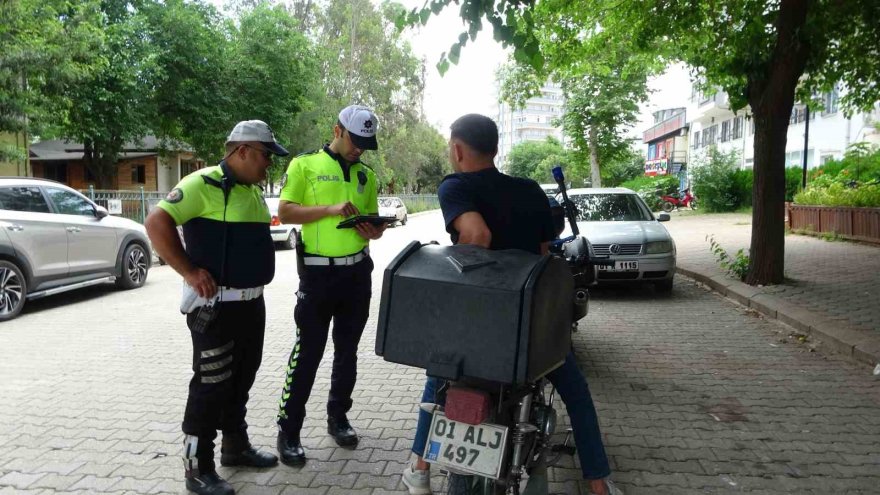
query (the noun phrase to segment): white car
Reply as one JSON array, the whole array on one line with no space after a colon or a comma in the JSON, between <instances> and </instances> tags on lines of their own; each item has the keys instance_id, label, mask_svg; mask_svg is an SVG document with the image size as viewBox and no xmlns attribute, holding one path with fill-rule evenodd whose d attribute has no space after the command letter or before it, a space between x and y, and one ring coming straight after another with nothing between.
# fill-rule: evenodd
<instances>
[{"instance_id":1,"label":"white car","mask_svg":"<svg viewBox=\"0 0 880 495\"><path fill-rule=\"evenodd\" d=\"M405 205L401 199L397 197L378 197L379 213L380 216L397 217L399 225L406 225L408 220L407 209Z\"/></svg>"},{"instance_id":2,"label":"white car","mask_svg":"<svg viewBox=\"0 0 880 495\"><path fill-rule=\"evenodd\" d=\"M657 291L667 293L672 290L676 264L676 250L675 243L665 227L660 223L671 219L665 212L655 217L641 198L634 191L624 188L583 188L568 191L568 195L577 207L577 224L582 234L590 241L595 257L610 257L615 266L597 267L596 279L598 283L653 283Z\"/></svg>"},{"instance_id":3,"label":"white car","mask_svg":"<svg viewBox=\"0 0 880 495\"><path fill-rule=\"evenodd\" d=\"M284 249L295 249L296 240L295 237L295 226L292 224L282 224L278 216L279 198L265 198L266 203L271 215L270 231L272 238L276 245Z\"/></svg>"}]
</instances>

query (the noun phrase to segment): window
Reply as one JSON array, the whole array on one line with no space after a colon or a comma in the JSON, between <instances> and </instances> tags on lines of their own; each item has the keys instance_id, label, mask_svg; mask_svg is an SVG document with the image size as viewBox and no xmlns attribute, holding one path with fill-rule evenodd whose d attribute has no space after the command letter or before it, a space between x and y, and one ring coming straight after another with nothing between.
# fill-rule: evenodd
<instances>
[{"instance_id":1,"label":"window","mask_svg":"<svg viewBox=\"0 0 880 495\"><path fill-rule=\"evenodd\" d=\"M43 176L44 178L54 180L58 182L65 183L67 182L67 163L45 163Z\"/></svg>"},{"instance_id":2,"label":"window","mask_svg":"<svg viewBox=\"0 0 880 495\"><path fill-rule=\"evenodd\" d=\"M141 164L131 165L131 182L139 184L145 184L146 180L146 169L145 165Z\"/></svg>"},{"instance_id":3,"label":"window","mask_svg":"<svg viewBox=\"0 0 880 495\"><path fill-rule=\"evenodd\" d=\"M703 134L704 136L703 142L703 146L708 146L716 143L717 139L718 125L716 124L704 130Z\"/></svg>"},{"instance_id":4,"label":"window","mask_svg":"<svg viewBox=\"0 0 880 495\"><path fill-rule=\"evenodd\" d=\"M733 119L732 134L731 139L738 139L742 138L743 122L743 118L744 117L740 116Z\"/></svg>"},{"instance_id":5,"label":"window","mask_svg":"<svg viewBox=\"0 0 880 495\"><path fill-rule=\"evenodd\" d=\"M730 134L730 127L731 120L726 120L721 125L721 142L726 142L731 139Z\"/></svg>"},{"instance_id":6,"label":"window","mask_svg":"<svg viewBox=\"0 0 880 495\"><path fill-rule=\"evenodd\" d=\"M180 175L179 180L186 176L198 170L198 162L194 160L182 160L180 166ZM505 136L508 133L504 133Z\"/></svg>"},{"instance_id":7,"label":"window","mask_svg":"<svg viewBox=\"0 0 880 495\"><path fill-rule=\"evenodd\" d=\"M822 112L823 116L829 115L837 113L838 109L838 105L839 95L836 87L832 92L826 93L823 99L824 104L824 108Z\"/></svg>"},{"instance_id":8,"label":"window","mask_svg":"<svg viewBox=\"0 0 880 495\"><path fill-rule=\"evenodd\" d=\"M38 187L5 187L0 189L0 209L5 210L28 212L49 213L50 209L42 193Z\"/></svg>"},{"instance_id":9,"label":"window","mask_svg":"<svg viewBox=\"0 0 880 495\"><path fill-rule=\"evenodd\" d=\"M57 188L47 188L46 190L52 202L55 206L57 213L70 215L95 216L95 208L85 198L73 192Z\"/></svg>"},{"instance_id":10,"label":"window","mask_svg":"<svg viewBox=\"0 0 880 495\"><path fill-rule=\"evenodd\" d=\"M750 126L749 135L754 135L755 133L755 122L754 118L750 118L749 120L750 122Z\"/></svg>"},{"instance_id":11,"label":"window","mask_svg":"<svg viewBox=\"0 0 880 495\"><path fill-rule=\"evenodd\" d=\"M693 137L693 141L692 145L693 149L698 149L700 146L700 131L695 131Z\"/></svg>"}]
</instances>

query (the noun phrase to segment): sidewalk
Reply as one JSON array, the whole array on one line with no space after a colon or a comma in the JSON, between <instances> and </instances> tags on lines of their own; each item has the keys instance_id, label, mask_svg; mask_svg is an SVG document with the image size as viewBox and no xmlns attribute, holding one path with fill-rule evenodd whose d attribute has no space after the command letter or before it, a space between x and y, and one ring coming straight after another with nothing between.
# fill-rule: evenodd
<instances>
[{"instance_id":1,"label":"sidewalk","mask_svg":"<svg viewBox=\"0 0 880 495\"><path fill-rule=\"evenodd\" d=\"M751 216L747 214L680 215L674 212L671 221L665 224L675 240L678 252L678 272L706 284L715 290L766 315L787 323L827 348L873 366L880 361L880 248L848 242L832 242L806 236L786 235L785 270L786 282L780 286L751 287L724 273L710 251L706 235L712 235L732 255L740 248L749 249L751 234Z\"/></svg>"}]
</instances>

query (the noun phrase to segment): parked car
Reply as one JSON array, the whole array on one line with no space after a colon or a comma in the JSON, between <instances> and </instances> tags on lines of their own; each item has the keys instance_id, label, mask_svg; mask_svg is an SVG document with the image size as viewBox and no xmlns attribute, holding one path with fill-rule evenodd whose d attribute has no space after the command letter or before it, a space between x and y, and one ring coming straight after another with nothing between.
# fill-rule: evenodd
<instances>
[{"instance_id":1,"label":"parked car","mask_svg":"<svg viewBox=\"0 0 880 495\"><path fill-rule=\"evenodd\" d=\"M399 225L406 225L408 219L407 208L401 199L397 197L378 197L379 211L379 216L397 217Z\"/></svg>"},{"instance_id":2,"label":"parked car","mask_svg":"<svg viewBox=\"0 0 880 495\"><path fill-rule=\"evenodd\" d=\"M0 321L10 320L20 313L26 301L102 283L113 282L122 289L140 288L145 283L151 263L151 247L144 228L141 224L124 218L109 216L108 211L73 189L56 182L43 179L1 177L0 182Z\"/></svg>"},{"instance_id":3,"label":"parked car","mask_svg":"<svg viewBox=\"0 0 880 495\"><path fill-rule=\"evenodd\" d=\"M671 235L661 223L670 220L669 214L663 213L656 218L642 199L634 191L624 188L595 188L591 189L573 189L567 193L578 209L577 224L582 233L590 241L595 256L607 256L615 262L613 267L597 267L596 279L599 284L616 283L636 283L651 282L660 293L672 291L676 262L676 247Z\"/></svg>"},{"instance_id":4,"label":"parked car","mask_svg":"<svg viewBox=\"0 0 880 495\"><path fill-rule=\"evenodd\" d=\"M551 184L540 184L540 186L547 196L551 198L555 197L559 192L559 187L556 183Z\"/></svg>"},{"instance_id":5,"label":"parked car","mask_svg":"<svg viewBox=\"0 0 880 495\"><path fill-rule=\"evenodd\" d=\"M266 198L265 200L271 216L270 231L273 240L277 246L283 249L295 249L296 240L295 237L296 235L294 225L281 223L278 214L279 202L279 198Z\"/></svg>"}]
</instances>

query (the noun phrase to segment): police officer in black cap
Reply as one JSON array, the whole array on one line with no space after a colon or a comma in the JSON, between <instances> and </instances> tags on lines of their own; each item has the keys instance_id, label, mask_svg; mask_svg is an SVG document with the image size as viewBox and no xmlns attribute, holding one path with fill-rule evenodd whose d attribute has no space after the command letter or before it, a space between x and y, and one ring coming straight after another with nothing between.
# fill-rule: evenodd
<instances>
[{"instance_id":1,"label":"police officer in black cap","mask_svg":"<svg viewBox=\"0 0 880 495\"><path fill-rule=\"evenodd\" d=\"M274 277L274 248L269 227L271 218L258 183L265 182L272 155L286 156L288 152L277 143L269 126L258 119L238 123L227 138L225 158L216 166L200 170L184 178L147 217L146 228L155 250L185 280L181 310L185 314L193 345L193 373L182 427L185 435L183 456L187 489L201 495L226 495L235 493L233 488L215 472L213 441L222 430L221 465L267 467L277 464L277 456L254 449L249 442L245 418L248 393L261 362L265 327L263 289ZM182 246L176 228L182 225L186 248Z\"/></svg>"}]
</instances>

